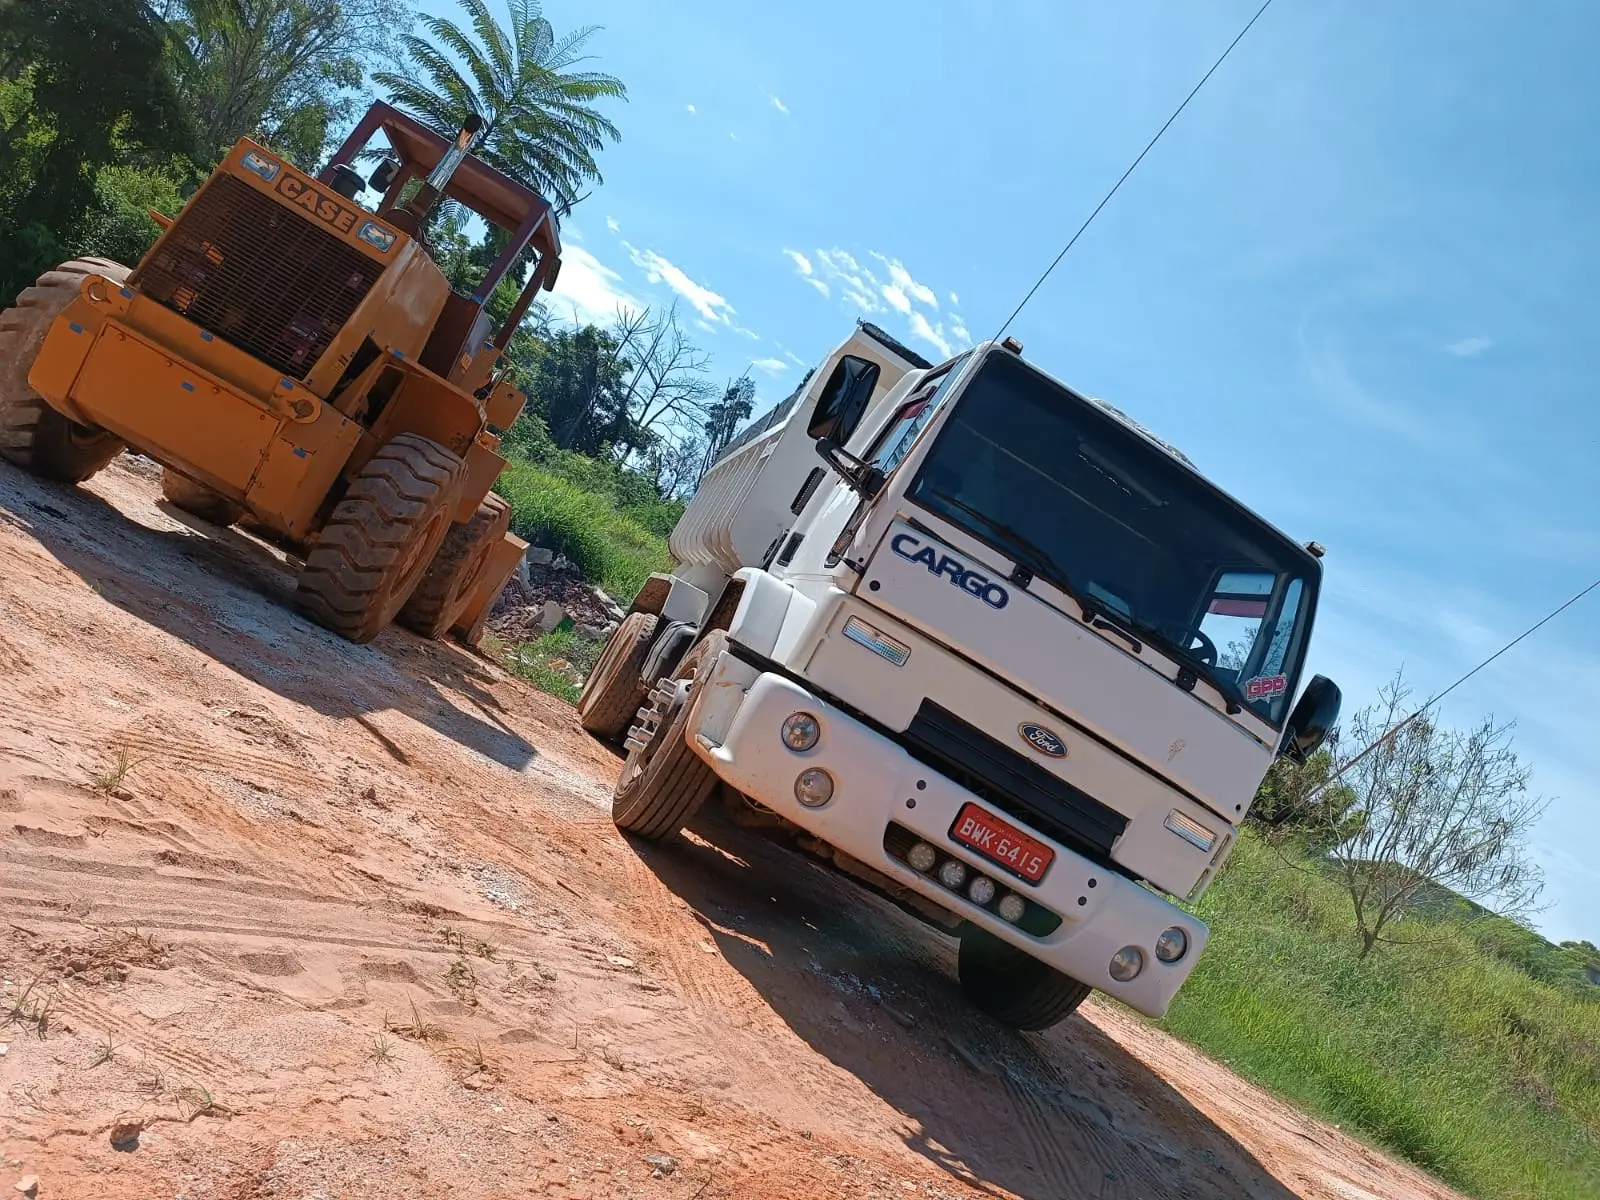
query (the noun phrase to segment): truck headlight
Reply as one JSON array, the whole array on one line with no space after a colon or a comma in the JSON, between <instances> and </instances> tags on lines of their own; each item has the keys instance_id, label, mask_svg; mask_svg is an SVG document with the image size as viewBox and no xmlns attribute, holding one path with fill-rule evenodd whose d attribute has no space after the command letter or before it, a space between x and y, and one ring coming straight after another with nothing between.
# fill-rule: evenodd
<instances>
[{"instance_id":1,"label":"truck headlight","mask_svg":"<svg viewBox=\"0 0 1600 1200\"><path fill-rule=\"evenodd\" d=\"M925 873L931 870L937 861L937 852L933 846L924 842L920 842L911 847L907 854L907 861L912 868L920 872Z\"/></svg>"},{"instance_id":2,"label":"truck headlight","mask_svg":"<svg viewBox=\"0 0 1600 1200\"><path fill-rule=\"evenodd\" d=\"M828 772L820 768L812 768L801 773L795 781L794 790L797 799L804 807L817 808L824 806L831 800L834 790L834 781Z\"/></svg>"},{"instance_id":3,"label":"truck headlight","mask_svg":"<svg viewBox=\"0 0 1600 1200\"><path fill-rule=\"evenodd\" d=\"M1113 979L1119 982L1129 982L1140 974L1144 966L1144 954L1138 947L1129 945L1122 948L1111 958L1108 971Z\"/></svg>"},{"instance_id":4,"label":"truck headlight","mask_svg":"<svg viewBox=\"0 0 1600 1200\"><path fill-rule=\"evenodd\" d=\"M781 727L781 735L786 746L793 751L804 752L814 748L820 737L820 724L812 714L797 711L785 719Z\"/></svg>"},{"instance_id":5,"label":"truck headlight","mask_svg":"<svg viewBox=\"0 0 1600 1200\"><path fill-rule=\"evenodd\" d=\"M1026 914L1027 908L1025 900L1017 894L1009 892L999 900L998 911L1000 916L1009 923L1016 924L1020 922Z\"/></svg>"},{"instance_id":6,"label":"truck headlight","mask_svg":"<svg viewBox=\"0 0 1600 1200\"><path fill-rule=\"evenodd\" d=\"M949 859L939 868L938 875L939 881L946 887L952 890L960 888L967 875L967 868L965 864L955 859Z\"/></svg>"},{"instance_id":7,"label":"truck headlight","mask_svg":"<svg viewBox=\"0 0 1600 1200\"><path fill-rule=\"evenodd\" d=\"M1164 930L1155 943L1155 953L1158 959L1164 963L1175 963L1181 960L1187 952L1189 941L1187 933L1182 927L1174 926Z\"/></svg>"},{"instance_id":8,"label":"truck headlight","mask_svg":"<svg viewBox=\"0 0 1600 1200\"><path fill-rule=\"evenodd\" d=\"M986 907L992 902L997 891L994 881L983 875L978 875L972 879L967 889L967 896L976 904Z\"/></svg>"}]
</instances>

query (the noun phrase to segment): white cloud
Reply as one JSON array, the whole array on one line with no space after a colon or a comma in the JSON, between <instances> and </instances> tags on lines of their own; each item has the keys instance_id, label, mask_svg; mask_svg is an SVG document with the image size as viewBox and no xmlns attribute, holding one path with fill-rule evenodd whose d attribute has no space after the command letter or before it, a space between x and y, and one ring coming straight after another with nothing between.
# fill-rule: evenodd
<instances>
[{"instance_id":1,"label":"white cloud","mask_svg":"<svg viewBox=\"0 0 1600 1200\"><path fill-rule=\"evenodd\" d=\"M798 251L786 248L783 252L793 263L799 276L809 285L816 289L825 298L831 294L829 286L826 282L816 276L812 263L806 255Z\"/></svg>"},{"instance_id":2,"label":"white cloud","mask_svg":"<svg viewBox=\"0 0 1600 1200\"><path fill-rule=\"evenodd\" d=\"M621 276L603 264L584 248L569 242L563 248L561 269L551 296L550 307L559 316L574 315L578 322L605 325L613 320L619 308L630 313L646 307L623 287Z\"/></svg>"},{"instance_id":3,"label":"white cloud","mask_svg":"<svg viewBox=\"0 0 1600 1200\"><path fill-rule=\"evenodd\" d=\"M604 220L609 231L616 233L620 231L620 224L613 216L607 216Z\"/></svg>"},{"instance_id":4,"label":"white cloud","mask_svg":"<svg viewBox=\"0 0 1600 1200\"><path fill-rule=\"evenodd\" d=\"M753 361L751 365L755 368L775 376L789 368L789 364L782 359L776 358L761 358Z\"/></svg>"},{"instance_id":5,"label":"white cloud","mask_svg":"<svg viewBox=\"0 0 1600 1200\"><path fill-rule=\"evenodd\" d=\"M817 250L817 261L820 274L837 285L843 298L864 312L870 313L883 311L883 306L877 295L879 284L872 272L859 264L850 253L842 249L836 248L830 250Z\"/></svg>"},{"instance_id":6,"label":"white cloud","mask_svg":"<svg viewBox=\"0 0 1600 1200\"><path fill-rule=\"evenodd\" d=\"M680 268L654 250L640 250L625 241L623 246L636 266L644 272L648 281L653 284L663 284L687 301L706 323L740 329L733 321L735 309L724 297L694 280Z\"/></svg>"},{"instance_id":7,"label":"white cloud","mask_svg":"<svg viewBox=\"0 0 1600 1200\"><path fill-rule=\"evenodd\" d=\"M942 325L932 325L921 311L912 311L909 322L912 335L935 347L944 358L953 355L953 347L943 331Z\"/></svg>"},{"instance_id":8,"label":"white cloud","mask_svg":"<svg viewBox=\"0 0 1600 1200\"><path fill-rule=\"evenodd\" d=\"M950 334L953 341L963 348L971 345L973 340L961 316L953 315L951 319Z\"/></svg>"},{"instance_id":9,"label":"white cloud","mask_svg":"<svg viewBox=\"0 0 1600 1200\"><path fill-rule=\"evenodd\" d=\"M696 114L697 110L694 104L691 103L686 105L686 110L690 115Z\"/></svg>"},{"instance_id":10,"label":"white cloud","mask_svg":"<svg viewBox=\"0 0 1600 1200\"><path fill-rule=\"evenodd\" d=\"M1493 343L1491 338L1483 336L1471 336L1453 342L1445 346L1446 352L1454 356L1464 358L1476 357L1491 347Z\"/></svg>"},{"instance_id":11,"label":"white cloud","mask_svg":"<svg viewBox=\"0 0 1600 1200\"><path fill-rule=\"evenodd\" d=\"M735 133L730 131L728 135L731 141L737 142L741 141L740 137Z\"/></svg>"},{"instance_id":12,"label":"white cloud","mask_svg":"<svg viewBox=\"0 0 1600 1200\"><path fill-rule=\"evenodd\" d=\"M905 295L931 308L938 309L938 300L933 290L915 279L899 260L890 258L874 251L872 256L883 263L888 271L892 284Z\"/></svg>"},{"instance_id":13,"label":"white cloud","mask_svg":"<svg viewBox=\"0 0 1600 1200\"><path fill-rule=\"evenodd\" d=\"M954 290L948 293L949 302L950 302L952 306L956 306L960 303L958 295Z\"/></svg>"},{"instance_id":14,"label":"white cloud","mask_svg":"<svg viewBox=\"0 0 1600 1200\"><path fill-rule=\"evenodd\" d=\"M777 95L769 93L767 95L770 102L774 108L784 115L788 115L790 111L783 101Z\"/></svg>"},{"instance_id":15,"label":"white cloud","mask_svg":"<svg viewBox=\"0 0 1600 1200\"><path fill-rule=\"evenodd\" d=\"M904 315L909 315L912 311L911 301L900 287L893 284L888 284L881 287L880 293L892 308Z\"/></svg>"}]
</instances>

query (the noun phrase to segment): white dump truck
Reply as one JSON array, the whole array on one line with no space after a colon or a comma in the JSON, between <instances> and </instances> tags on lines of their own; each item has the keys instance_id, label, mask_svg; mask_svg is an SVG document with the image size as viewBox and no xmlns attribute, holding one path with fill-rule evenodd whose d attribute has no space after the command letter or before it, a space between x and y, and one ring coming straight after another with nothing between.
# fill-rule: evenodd
<instances>
[{"instance_id":1,"label":"white dump truck","mask_svg":"<svg viewBox=\"0 0 1600 1200\"><path fill-rule=\"evenodd\" d=\"M651 578L597 665L579 702L584 726L628 749L612 807L618 826L650 839L672 836L720 786L854 875L959 937L959 980L973 1003L1014 1028L1042 1029L1066 1017L1094 987L1153 1017L1163 1014L1207 943L1207 927L1176 901L1196 899L1222 866L1261 779L1276 755L1309 756L1339 716L1339 688L1316 675L1292 705L1309 643L1321 574L1319 545L1297 543L1204 478L1184 456L1110 405L1079 395L1024 360L1015 340L983 344L937 366L863 322L796 393L751 426L712 466L670 539L677 570Z\"/></svg>"}]
</instances>

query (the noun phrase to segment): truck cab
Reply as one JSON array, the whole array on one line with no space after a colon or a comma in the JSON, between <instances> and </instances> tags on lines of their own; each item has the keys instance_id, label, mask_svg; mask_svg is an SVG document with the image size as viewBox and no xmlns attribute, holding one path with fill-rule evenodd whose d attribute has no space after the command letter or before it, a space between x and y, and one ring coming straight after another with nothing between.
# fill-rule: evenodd
<instances>
[{"instance_id":1,"label":"truck cab","mask_svg":"<svg viewBox=\"0 0 1600 1200\"><path fill-rule=\"evenodd\" d=\"M826 474L803 495L769 559L733 570L716 604L704 609L686 654L653 677L629 734L615 812L621 825L656 837L675 830L719 780L832 849L836 863L935 918L959 937L961 983L977 1004L1016 1028L1041 1028L1061 1019L1097 988L1152 1016L1163 1014L1204 948L1209 931L1182 902L1196 900L1224 862L1259 782L1277 754L1309 755L1338 716L1338 688L1316 676L1295 703L1321 582L1320 547L1296 543L1203 477L1184 456L1111 406L1078 394L1026 361L1013 341L981 345L940 365L906 369L886 388L883 367L865 355L836 352L791 438L808 442Z\"/></svg>"}]
</instances>

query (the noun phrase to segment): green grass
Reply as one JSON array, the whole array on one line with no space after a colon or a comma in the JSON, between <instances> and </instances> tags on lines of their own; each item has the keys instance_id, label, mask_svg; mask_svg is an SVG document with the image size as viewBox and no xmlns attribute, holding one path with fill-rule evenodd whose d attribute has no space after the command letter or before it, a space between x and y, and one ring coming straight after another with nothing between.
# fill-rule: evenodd
<instances>
[{"instance_id":1,"label":"green grass","mask_svg":"<svg viewBox=\"0 0 1600 1200\"><path fill-rule=\"evenodd\" d=\"M512 529L520 537L566 555L593 581L626 606L652 572L666 569L670 563L664 532L659 532L659 514L620 507L614 494L588 489L547 466L513 458L495 486L512 506ZM656 528L641 521L646 516Z\"/></svg>"},{"instance_id":2,"label":"green grass","mask_svg":"<svg viewBox=\"0 0 1600 1200\"><path fill-rule=\"evenodd\" d=\"M1485 946L1481 932L1456 923L1413 924L1398 931L1414 944L1379 947L1366 962L1359 961L1346 897L1333 881L1246 834L1199 907L1213 938L1163 1024L1170 1030L1289 1100L1430 1170L1443 1180L1476 1197L1593 1198L1600 1195L1600 1002L1568 986L1536 979Z\"/></svg>"},{"instance_id":3,"label":"green grass","mask_svg":"<svg viewBox=\"0 0 1600 1200\"><path fill-rule=\"evenodd\" d=\"M512 672L541 690L575 704L583 686L581 681L593 666L605 643L587 641L570 630L558 630L542 635L533 641L505 647L498 656Z\"/></svg>"}]
</instances>

